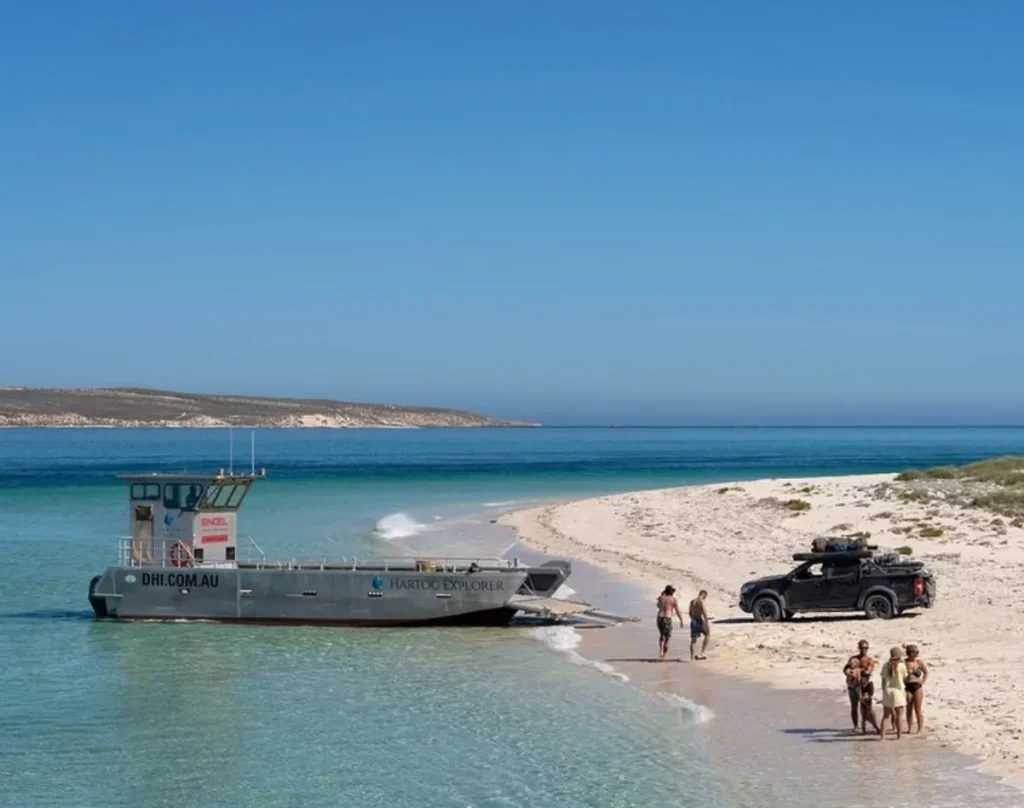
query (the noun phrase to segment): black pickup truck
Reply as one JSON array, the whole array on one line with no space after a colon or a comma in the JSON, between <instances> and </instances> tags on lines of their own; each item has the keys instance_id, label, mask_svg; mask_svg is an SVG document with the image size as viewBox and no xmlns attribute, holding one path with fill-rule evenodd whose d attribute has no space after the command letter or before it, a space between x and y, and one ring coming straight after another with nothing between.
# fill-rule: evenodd
<instances>
[{"instance_id":1,"label":"black pickup truck","mask_svg":"<svg viewBox=\"0 0 1024 808\"><path fill-rule=\"evenodd\" d=\"M894 554L876 554L873 548L855 548L835 550L830 546L827 552L794 553L794 560L802 562L788 574L757 579L744 584L740 591L740 608L759 622L777 621L800 612L840 612L863 611L869 619L888 619L909 609L931 607L935 602L936 588L935 579L922 563Z\"/></svg>"}]
</instances>

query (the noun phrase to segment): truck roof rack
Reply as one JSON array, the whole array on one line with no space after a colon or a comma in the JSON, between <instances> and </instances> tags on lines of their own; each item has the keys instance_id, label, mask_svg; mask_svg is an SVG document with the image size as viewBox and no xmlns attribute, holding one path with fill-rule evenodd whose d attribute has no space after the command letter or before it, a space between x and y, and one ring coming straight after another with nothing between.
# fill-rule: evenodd
<instances>
[{"instance_id":1,"label":"truck roof rack","mask_svg":"<svg viewBox=\"0 0 1024 808\"><path fill-rule=\"evenodd\" d=\"M824 552L819 553L811 552L794 553L792 557L796 561L839 561L855 559L865 559L873 557L874 553L869 548L864 550L848 551Z\"/></svg>"}]
</instances>

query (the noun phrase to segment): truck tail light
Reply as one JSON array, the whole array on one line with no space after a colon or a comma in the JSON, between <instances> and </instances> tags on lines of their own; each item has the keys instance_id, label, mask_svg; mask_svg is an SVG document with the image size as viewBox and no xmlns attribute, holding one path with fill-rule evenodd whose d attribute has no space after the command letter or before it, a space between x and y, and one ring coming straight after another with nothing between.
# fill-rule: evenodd
<instances>
[{"instance_id":1,"label":"truck tail light","mask_svg":"<svg viewBox=\"0 0 1024 808\"><path fill-rule=\"evenodd\" d=\"M920 577L916 577L914 583L914 595L920 597L923 593L924 589L923 584L923 579Z\"/></svg>"}]
</instances>

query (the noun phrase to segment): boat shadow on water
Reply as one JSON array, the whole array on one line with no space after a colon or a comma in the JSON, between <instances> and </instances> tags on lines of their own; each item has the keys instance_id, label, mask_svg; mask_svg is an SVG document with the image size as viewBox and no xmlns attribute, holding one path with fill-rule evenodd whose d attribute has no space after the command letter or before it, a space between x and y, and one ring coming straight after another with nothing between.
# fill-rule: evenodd
<instances>
[{"instance_id":1,"label":"boat shadow on water","mask_svg":"<svg viewBox=\"0 0 1024 808\"><path fill-rule=\"evenodd\" d=\"M0 613L0 620L36 620L59 621L95 621L95 614L90 610L71 610L49 609L40 609L18 612Z\"/></svg>"}]
</instances>

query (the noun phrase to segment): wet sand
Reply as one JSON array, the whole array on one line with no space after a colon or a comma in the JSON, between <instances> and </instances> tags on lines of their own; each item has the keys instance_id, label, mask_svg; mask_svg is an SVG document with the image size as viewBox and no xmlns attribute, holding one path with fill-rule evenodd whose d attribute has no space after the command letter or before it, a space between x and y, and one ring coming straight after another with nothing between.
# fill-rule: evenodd
<instances>
[{"instance_id":1,"label":"wet sand","mask_svg":"<svg viewBox=\"0 0 1024 808\"><path fill-rule=\"evenodd\" d=\"M917 643L932 673L926 686L925 723L930 739L983 759L987 769L1024 786L1024 686L1015 675L1024 662L1024 604L1024 523L970 505L970 497L982 492L963 490L963 480L932 479L900 482L892 474L783 480L771 479L628 493L562 503L508 513L499 522L516 530L520 540L548 554L582 558L639 587L651 603L666 582L677 586L685 604L701 588L708 589L716 651L707 667L780 688L830 689L861 637L870 641L873 655L882 663L890 646ZM813 538L831 535L867 536L885 549L908 545L936 576L939 597L933 608L910 612L896 619L868 621L861 615L811 615L777 623L756 623L738 608L738 592L744 582L763 575L785 573L793 568L792 552L809 549Z\"/></svg>"},{"instance_id":2,"label":"wet sand","mask_svg":"<svg viewBox=\"0 0 1024 808\"><path fill-rule=\"evenodd\" d=\"M642 622L607 628L576 628L582 638L574 652L629 678L622 686L640 689L665 702L665 710L678 712L684 725L695 725L704 742L707 772L737 805L843 806L849 808L907 803L925 806L1021 806L1024 796L1013 784L979 770L980 760L961 754L930 735L878 738L851 733L844 681L837 673L835 690L779 688L722 673L706 663L689 661L689 630L674 629L668 661L659 661L654 606L644 590L593 565L574 559L570 583L578 594L571 596L620 615L640 617ZM545 558L529 550L516 551L524 559ZM708 650L713 662L714 645Z\"/></svg>"}]
</instances>

